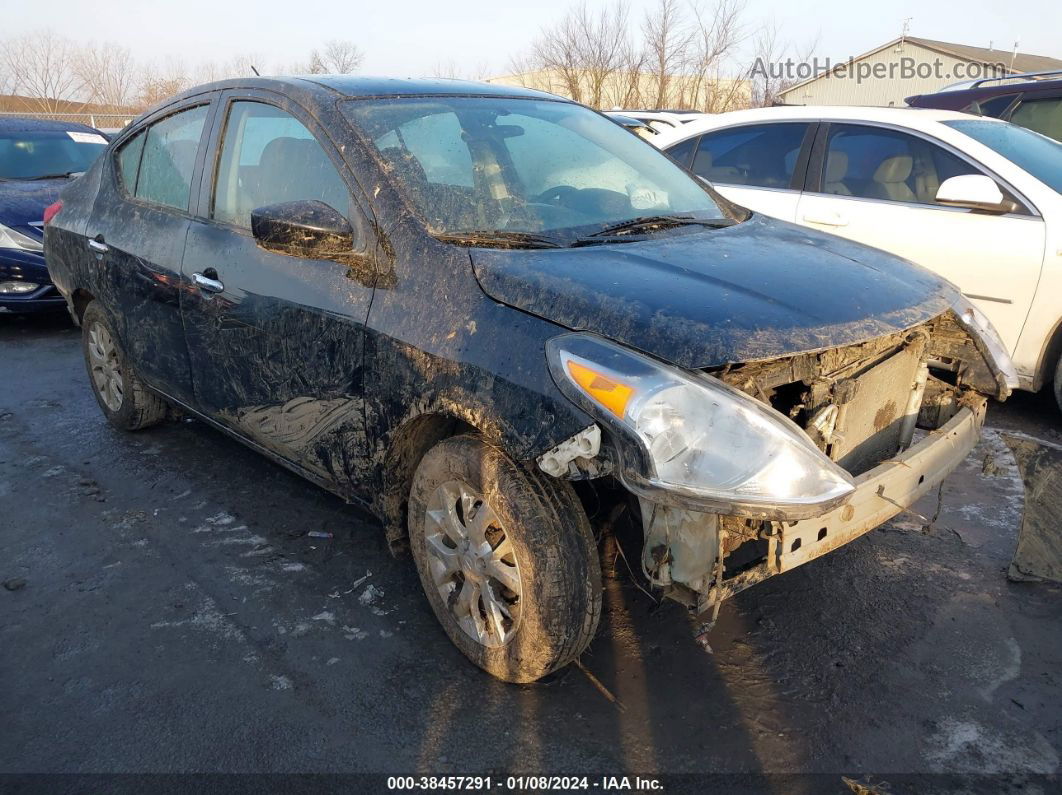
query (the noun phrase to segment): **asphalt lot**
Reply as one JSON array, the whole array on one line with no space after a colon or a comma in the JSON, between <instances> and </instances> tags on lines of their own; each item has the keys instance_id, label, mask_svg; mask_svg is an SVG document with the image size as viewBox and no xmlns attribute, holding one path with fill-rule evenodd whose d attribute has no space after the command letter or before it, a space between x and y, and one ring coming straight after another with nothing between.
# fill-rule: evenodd
<instances>
[{"instance_id":1,"label":"asphalt lot","mask_svg":"<svg viewBox=\"0 0 1062 795\"><path fill-rule=\"evenodd\" d=\"M1020 518L1022 490L999 428L1059 441L1062 423L1048 395L1021 396L991 408L985 441L946 483L940 517L927 534L910 515L792 573L746 591L724 607L709 655L694 643L689 619L677 604L656 605L638 589L611 548L604 553L606 617L582 663L619 702L613 703L575 666L536 686L503 685L474 669L447 640L423 598L411 560L390 557L378 522L195 421L173 423L137 434L121 434L105 424L86 383L77 331L63 320L0 318L0 580L25 579L25 587L0 594L0 772L346 772L460 774L570 773L645 774L818 772L827 791L846 791L840 776L898 782L911 773L1003 774L1007 791L1023 791L1031 773L1058 773L1062 747L1062 588L1005 580ZM333 532L333 540L310 539L307 531Z\"/></svg>"}]
</instances>

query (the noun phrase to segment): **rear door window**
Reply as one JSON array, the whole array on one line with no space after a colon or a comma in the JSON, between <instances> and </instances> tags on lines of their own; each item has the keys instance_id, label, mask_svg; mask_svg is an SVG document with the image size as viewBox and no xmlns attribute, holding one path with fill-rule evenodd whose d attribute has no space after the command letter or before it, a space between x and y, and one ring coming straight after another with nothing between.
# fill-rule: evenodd
<instances>
[{"instance_id":1,"label":"rear door window","mask_svg":"<svg viewBox=\"0 0 1062 795\"><path fill-rule=\"evenodd\" d=\"M968 106L967 111L979 115L1000 118L1013 102L1017 95L1015 94L1006 94L975 102Z\"/></svg>"},{"instance_id":2,"label":"rear door window","mask_svg":"<svg viewBox=\"0 0 1062 795\"><path fill-rule=\"evenodd\" d=\"M939 146L919 137L888 129L851 124L834 124L830 127L824 171L822 175L822 192L827 194L912 203L935 204L936 193L941 183L953 176L981 173L970 164Z\"/></svg>"},{"instance_id":3,"label":"rear door window","mask_svg":"<svg viewBox=\"0 0 1062 795\"><path fill-rule=\"evenodd\" d=\"M209 106L203 105L174 114L150 126L146 131L134 196L141 200L181 210L188 210L192 177Z\"/></svg>"},{"instance_id":4,"label":"rear door window","mask_svg":"<svg viewBox=\"0 0 1062 795\"><path fill-rule=\"evenodd\" d=\"M795 167L809 124L805 122L791 123L775 123L744 126L703 134L693 159L692 169L695 173L713 183L741 186L787 189L792 188Z\"/></svg>"},{"instance_id":5,"label":"rear door window","mask_svg":"<svg viewBox=\"0 0 1062 795\"><path fill-rule=\"evenodd\" d=\"M321 201L346 216L350 210L350 194L338 171L312 133L294 116L274 106L255 101L237 101L231 105L225 130L214 195L212 215L215 220L250 229L251 211L259 207L293 201Z\"/></svg>"},{"instance_id":6,"label":"rear door window","mask_svg":"<svg viewBox=\"0 0 1062 795\"><path fill-rule=\"evenodd\" d=\"M1058 97L1024 100L1012 113L1009 120L1013 123L1055 139L1062 141L1062 96Z\"/></svg>"},{"instance_id":7,"label":"rear door window","mask_svg":"<svg viewBox=\"0 0 1062 795\"><path fill-rule=\"evenodd\" d=\"M672 146L665 150L669 156L686 168L690 167L693 154L700 140L698 136L694 136Z\"/></svg>"}]
</instances>

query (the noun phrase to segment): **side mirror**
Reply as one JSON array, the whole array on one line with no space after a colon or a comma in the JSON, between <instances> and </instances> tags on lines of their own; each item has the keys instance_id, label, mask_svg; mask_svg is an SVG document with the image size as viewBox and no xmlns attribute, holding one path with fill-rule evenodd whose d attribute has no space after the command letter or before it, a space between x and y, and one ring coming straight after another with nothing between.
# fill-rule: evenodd
<instances>
[{"instance_id":1,"label":"side mirror","mask_svg":"<svg viewBox=\"0 0 1062 795\"><path fill-rule=\"evenodd\" d=\"M287 202L255 208L251 214L251 233L260 247L273 252L306 258L329 259L345 261L350 258L354 244L354 234L350 222L334 208L324 202L307 200Z\"/></svg>"},{"instance_id":2,"label":"side mirror","mask_svg":"<svg viewBox=\"0 0 1062 795\"><path fill-rule=\"evenodd\" d=\"M1008 213L1018 210L1018 204L1013 200L1005 196L995 181L984 175L974 174L955 176L947 179L939 186L935 199L940 204L993 213Z\"/></svg>"}]
</instances>

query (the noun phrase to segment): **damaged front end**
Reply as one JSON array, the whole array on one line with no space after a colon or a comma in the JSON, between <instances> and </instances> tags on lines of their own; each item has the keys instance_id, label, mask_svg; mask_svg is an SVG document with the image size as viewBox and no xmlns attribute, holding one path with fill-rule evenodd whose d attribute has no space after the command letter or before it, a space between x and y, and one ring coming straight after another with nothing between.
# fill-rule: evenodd
<instances>
[{"instance_id":1,"label":"damaged front end","mask_svg":"<svg viewBox=\"0 0 1062 795\"><path fill-rule=\"evenodd\" d=\"M602 421L604 436L596 424L539 458L539 466L556 477L591 478L611 473L637 497L645 540L640 563L650 582L695 611L717 610L722 601L743 589L834 550L895 516L938 485L978 442L988 396L1004 400L1017 380L1013 367L990 327L959 298L949 310L917 326L856 344L692 372L679 371L591 335L569 334L551 341L548 354L555 380L570 397Z\"/></svg>"}]
</instances>

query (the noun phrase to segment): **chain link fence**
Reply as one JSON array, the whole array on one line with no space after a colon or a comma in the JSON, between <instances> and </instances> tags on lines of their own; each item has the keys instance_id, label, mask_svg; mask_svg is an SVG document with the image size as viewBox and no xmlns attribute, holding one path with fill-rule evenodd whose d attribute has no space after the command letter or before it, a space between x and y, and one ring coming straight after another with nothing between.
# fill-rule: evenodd
<instances>
[{"instance_id":1,"label":"chain link fence","mask_svg":"<svg viewBox=\"0 0 1062 795\"><path fill-rule=\"evenodd\" d=\"M56 113L9 111L0 111L0 119L10 117L18 117L78 123L87 125L105 131L111 131L120 130L132 121L137 116L133 114L103 113Z\"/></svg>"}]
</instances>

